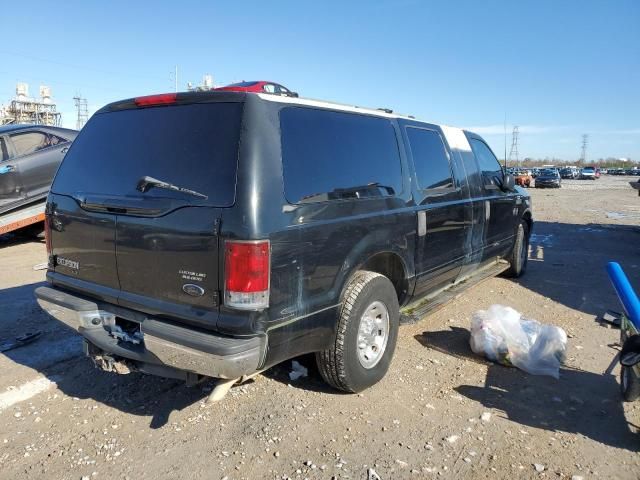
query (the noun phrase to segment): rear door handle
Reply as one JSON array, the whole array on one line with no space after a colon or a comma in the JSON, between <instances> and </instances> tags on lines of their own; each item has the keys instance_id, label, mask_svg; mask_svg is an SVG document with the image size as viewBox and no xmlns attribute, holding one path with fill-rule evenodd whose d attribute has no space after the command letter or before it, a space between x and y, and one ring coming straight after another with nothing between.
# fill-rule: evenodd
<instances>
[{"instance_id":1,"label":"rear door handle","mask_svg":"<svg viewBox=\"0 0 640 480\"><path fill-rule=\"evenodd\" d=\"M0 166L0 174L4 174L15 171L16 169L17 168L13 165L7 165L3 166Z\"/></svg>"}]
</instances>

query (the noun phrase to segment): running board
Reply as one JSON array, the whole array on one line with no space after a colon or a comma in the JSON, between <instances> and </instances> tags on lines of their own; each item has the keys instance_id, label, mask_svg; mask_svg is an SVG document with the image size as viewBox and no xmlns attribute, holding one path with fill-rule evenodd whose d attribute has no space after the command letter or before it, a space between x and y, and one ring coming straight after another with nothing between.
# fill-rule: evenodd
<instances>
[{"instance_id":1,"label":"running board","mask_svg":"<svg viewBox=\"0 0 640 480\"><path fill-rule=\"evenodd\" d=\"M456 299L466 290L482 282L487 279L498 275L509 268L510 264L503 260L493 263L491 263L472 274L460 279L448 286L422 298L404 307L400 311L400 324L411 324L419 322L427 315L437 310L442 307L450 301Z\"/></svg>"}]
</instances>

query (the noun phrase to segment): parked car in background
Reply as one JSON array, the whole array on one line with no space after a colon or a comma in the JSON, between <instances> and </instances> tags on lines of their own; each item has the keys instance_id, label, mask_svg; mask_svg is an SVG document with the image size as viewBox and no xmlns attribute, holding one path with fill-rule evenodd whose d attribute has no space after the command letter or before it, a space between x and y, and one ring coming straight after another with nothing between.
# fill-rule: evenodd
<instances>
[{"instance_id":1,"label":"parked car in background","mask_svg":"<svg viewBox=\"0 0 640 480\"><path fill-rule=\"evenodd\" d=\"M562 179L574 179L577 177L577 173L572 169L568 167L567 167L560 169L560 174Z\"/></svg>"},{"instance_id":2,"label":"parked car in background","mask_svg":"<svg viewBox=\"0 0 640 480\"><path fill-rule=\"evenodd\" d=\"M558 169L554 168L546 168L541 170L539 174L535 180L535 188L545 188L549 187L554 188L561 188L561 177Z\"/></svg>"},{"instance_id":3,"label":"parked car in background","mask_svg":"<svg viewBox=\"0 0 640 480\"><path fill-rule=\"evenodd\" d=\"M514 176L516 184L524 187L529 188L533 182L533 178L530 171L525 169L522 169L515 171Z\"/></svg>"},{"instance_id":4,"label":"parked car in background","mask_svg":"<svg viewBox=\"0 0 640 480\"><path fill-rule=\"evenodd\" d=\"M483 138L470 132L371 109L272 95L218 91L168 94L124 100L105 106L88 121L59 169L47 201L48 285L34 290L41 306L54 317L78 331L85 339L85 352L106 367L112 362L160 375L197 382L204 376L236 380L302 354L315 353L321 375L334 388L356 393L380 381L390 366L399 330L399 306L432 297L419 305L435 306L451 286L462 288L475 276L507 269L508 275L519 276L526 270L529 233L533 222L528 194L514 185Z\"/></svg>"},{"instance_id":5,"label":"parked car in background","mask_svg":"<svg viewBox=\"0 0 640 480\"><path fill-rule=\"evenodd\" d=\"M581 169L580 177L581 179L585 179L594 180L597 178L596 175L596 169L593 167L585 167Z\"/></svg>"},{"instance_id":6,"label":"parked car in background","mask_svg":"<svg viewBox=\"0 0 640 480\"><path fill-rule=\"evenodd\" d=\"M51 183L61 161L78 132L70 129L37 125L6 125L0 127L0 214L19 207L45 198L49 190Z\"/></svg>"},{"instance_id":7,"label":"parked car in background","mask_svg":"<svg viewBox=\"0 0 640 480\"><path fill-rule=\"evenodd\" d=\"M222 87L213 88L214 91L234 91L241 92L264 93L273 94L291 97L298 97L298 94L277 83L268 81L245 81L232 84Z\"/></svg>"}]
</instances>

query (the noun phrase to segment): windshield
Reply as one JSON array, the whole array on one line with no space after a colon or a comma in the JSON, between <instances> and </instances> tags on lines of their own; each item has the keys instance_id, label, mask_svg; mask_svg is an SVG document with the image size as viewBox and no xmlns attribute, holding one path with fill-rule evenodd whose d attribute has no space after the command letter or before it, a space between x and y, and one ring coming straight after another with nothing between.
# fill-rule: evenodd
<instances>
[{"instance_id":1,"label":"windshield","mask_svg":"<svg viewBox=\"0 0 640 480\"><path fill-rule=\"evenodd\" d=\"M201 193L209 198L197 201L217 206L232 206L235 199L235 185L242 103L207 103L186 105L126 110L97 114L85 126L62 163L52 187L53 193L70 194L79 192L120 196L143 196L186 198L183 192L157 188L151 189L144 194L136 189L140 179L146 176Z\"/></svg>"},{"instance_id":2,"label":"windshield","mask_svg":"<svg viewBox=\"0 0 640 480\"><path fill-rule=\"evenodd\" d=\"M229 87L249 87L257 85L258 82L256 81L247 81L245 82L241 82L228 85L226 86Z\"/></svg>"},{"instance_id":3,"label":"windshield","mask_svg":"<svg viewBox=\"0 0 640 480\"><path fill-rule=\"evenodd\" d=\"M557 171L553 169L545 169L541 171L541 175L548 176L555 176L557 175Z\"/></svg>"}]
</instances>

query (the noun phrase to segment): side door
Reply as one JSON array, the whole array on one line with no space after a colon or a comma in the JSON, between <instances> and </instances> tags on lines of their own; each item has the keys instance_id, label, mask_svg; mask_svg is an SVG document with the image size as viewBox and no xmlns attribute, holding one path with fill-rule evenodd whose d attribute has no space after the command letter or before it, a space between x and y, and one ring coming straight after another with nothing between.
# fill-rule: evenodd
<instances>
[{"instance_id":1,"label":"side door","mask_svg":"<svg viewBox=\"0 0 640 480\"><path fill-rule=\"evenodd\" d=\"M22 199L22 192L20 186L20 179L17 165L15 161L15 156L7 137L5 136L0 136L0 208L18 201Z\"/></svg>"},{"instance_id":2,"label":"side door","mask_svg":"<svg viewBox=\"0 0 640 480\"><path fill-rule=\"evenodd\" d=\"M469 135L469 141L478 164L481 174L484 191L485 215L484 221L486 222L483 259L506 254L511 248L515 234L514 223L514 209L516 205L516 196L511 192L503 191L502 186L505 174L498 160L489 147L481 138L474 135Z\"/></svg>"},{"instance_id":3,"label":"side door","mask_svg":"<svg viewBox=\"0 0 640 480\"><path fill-rule=\"evenodd\" d=\"M467 239L471 223L472 207L469 199L465 197L452 172L453 159L437 127L415 126L406 125L403 129L415 172L414 193L418 226L416 256L416 284L415 295L419 296L445 286L456 279L467 254Z\"/></svg>"},{"instance_id":4,"label":"side door","mask_svg":"<svg viewBox=\"0 0 640 480\"><path fill-rule=\"evenodd\" d=\"M20 184L23 197L36 197L47 193L56 171L63 157L67 145L60 143L61 138L38 130L12 134L9 137L16 155L15 165L19 172Z\"/></svg>"}]
</instances>

